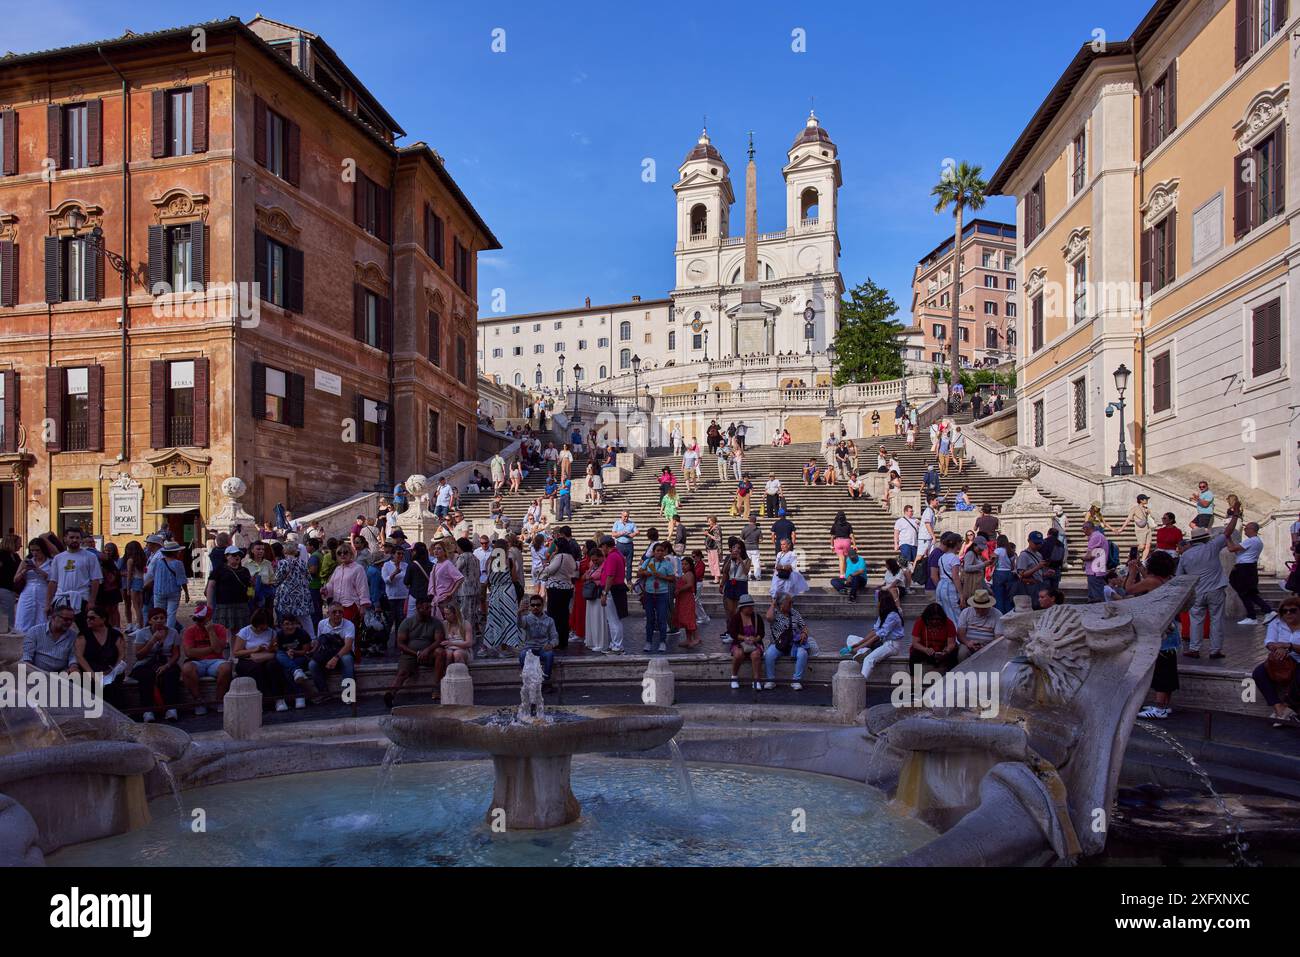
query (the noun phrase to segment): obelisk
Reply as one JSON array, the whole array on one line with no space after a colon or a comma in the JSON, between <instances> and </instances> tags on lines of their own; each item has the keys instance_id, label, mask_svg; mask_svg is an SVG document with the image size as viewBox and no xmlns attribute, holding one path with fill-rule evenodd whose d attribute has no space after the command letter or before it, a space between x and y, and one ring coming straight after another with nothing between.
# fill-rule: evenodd
<instances>
[{"instance_id":1,"label":"obelisk","mask_svg":"<svg viewBox=\"0 0 1300 957\"><path fill-rule=\"evenodd\" d=\"M735 318L735 355L744 355L770 352L770 347L767 327L768 317L762 306L758 272L757 237L757 195L755 154L751 132L746 171L745 247L741 304Z\"/></svg>"}]
</instances>

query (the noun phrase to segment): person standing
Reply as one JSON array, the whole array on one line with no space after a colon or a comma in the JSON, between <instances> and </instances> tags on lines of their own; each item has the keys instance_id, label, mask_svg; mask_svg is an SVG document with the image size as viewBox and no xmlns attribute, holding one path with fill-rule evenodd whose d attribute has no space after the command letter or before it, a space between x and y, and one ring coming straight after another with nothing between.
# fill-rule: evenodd
<instances>
[{"instance_id":1,"label":"person standing","mask_svg":"<svg viewBox=\"0 0 1300 957\"><path fill-rule=\"evenodd\" d=\"M611 531L617 550L623 558L623 566L627 575L627 583L631 582L631 571L633 560L635 541L638 531L636 523L631 520L629 511L625 509L621 513L620 518L613 523Z\"/></svg>"},{"instance_id":2,"label":"person standing","mask_svg":"<svg viewBox=\"0 0 1300 957\"><path fill-rule=\"evenodd\" d=\"M1029 596L1032 604L1037 603L1039 591L1044 583L1044 571L1047 567L1048 563L1042 553L1044 538L1041 532L1033 531L1028 534L1026 546L1015 556L1014 567L1018 582L1014 593Z\"/></svg>"},{"instance_id":3,"label":"person standing","mask_svg":"<svg viewBox=\"0 0 1300 957\"><path fill-rule=\"evenodd\" d=\"M762 537L762 532L756 515L751 512L747 524L742 527L739 537L744 546L750 562L750 579L757 580L762 576L759 550Z\"/></svg>"},{"instance_id":4,"label":"person standing","mask_svg":"<svg viewBox=\"0 0 1300 957\"><path fill-rule=\"evenodd\" d=\"M780 481L775 471L771 471L765 486L765 515L772 517L777 515L779 508L782 489Z\"/></svg>"},{"instance_id":5,"label":"person standing","mask_svg":"<svg viewBox=\"0 0 1300 957\"><path fill-rule=\"evenodd\" d=\"M1237 517L1233 515L1228 520L1221 534L1211 537L1209 527L1198 525L1193 528L1177 566L1177 575L1195 575L1197 580L1193 602L1189 611L1190 623L1189 649L1184 653L1187 657L1199 658L1201 645L1204 637L1204 621L1208 610L1210 621L1210 658L1222 659L1224 594L1228 581L1219 558L1220 553L1232 539Z\"/></svg>"},{"instance_id":6,"label":"person standing","mask_svg":"<svg viewBox=\"0 0 1300 957\"><path fill-rule=\"evenodd\" d=\"M1212 526L1214 515L1214 494L1210 490L1207 482L1203 480L1198 483L1198 492L1189 497L1195 506L1196 513L1192 521L1193 527L1202 527L1208 529Z\"/></svg>"},{"instance_id":7,"label":"person standing","mask_svg":"<svg viewBox=\"0 0 1300 957\"><path fill-rule=\"evenodd\" d=\"M1259 537L1259 525L1251 521L1244 526L1241 543L1229 543L1226 548L1235 555L1235 564L1229 575L1229 583L1243 602L1246 617L1239 621L1240 626L1258 624L1260 619L1271 614L1272 610L1268 603L1261 597L1259 589L1258 562L1264 541ZM1261 614L1254 614L1255 609L1262 609Z\"/></svg>"},{"instance_id":8,"label":"person standing","mask_svg":"<svg viewBox=\"0 0 1300 957\"><path fill-rule=\"evenodd\" d=\"M623 632L622 619L628 616L627 588L626 579L627 573L623 550L618 547L613 537L607 536L600 542L604 557L598 579L600 589L599 604L604 613L609 636L608 654L623 655Z\"/></svg>"},{"instance_id":9,"label":"person standing","mask_svg":"<svg viewBox=\"0 0 1300 957\"><path fill-rule=\"evenodd\" d=\"M1120 528L1115 533L1117 537L1123 534L1131 523L1134 527L1141 559L1144 563L1149 557L1151 549L1154 522L1148 504L1150 496L1139 494Z\"/></svg>"},{"instance_id":10,"label":"person standing","mask_svg":"<svg viewBox=\"0 0 1300 957\"><path fill-rule=\"evenodd\" d=\"M903 565L908 568L912 567L916 560L918 553L918 545L921 523L913 517L913 508L910 504L903 507L903 515L894 522L894 538L893 547Z\"/></svg>"},{"instance_id":11,"label":"person standing","mask_svg":"<svg viewBox=\"0 0 1300 957\"><path fill-rule=\"evenodd\" d=\"M646 623L644 654L654 653L654 635L659 633L658 650L661 654L667 651L666 641L668 628L669 600L676 587L675 565L666 556L666 548L663 542L655 542L651 554L643 561L638 574L643 583L645 603Z\"/></svg>"},{"instance_id":12,"label":"person standing","mask_svg":"<svg viewBox=\"0 0 1300 957\"><path fill-rule=\"evenodd\" d=\"M98 556L82 548L82 531L76 527L67 529L64 535L64 550L55 556L52 571L47 585L46 604L46 614L50 613L57 598L65 599L74 612L79 632L86 630L86 611L96 603L102 579L102 570Z\"/></svg>"},{"instance_id":13,"label":"person standing","mask_svg":"<svg viewBox=\"0 0 1300 957\"><path fill-rule=\"evenodd\" d=\"M545 590L546 612L555 623L557 650L567 650L570 634L569 621L574 592L574 579L577 574L577 563L571 553L563 547L558 534L548 549L543 572L543 583Z\"/></svg>"},{"instance_id":14,"label":"person standing","mask_svg":"<svg viewBox=\"0 0 1300 957\"><path fill-rule=\"evenodd\" d=\"M504 487L506 476L506 468L505 461L498 450L493 455L489 462L490 473L493 485L493 490L495 495L501 495Z\"/></svg>"},{"instance_id":15,"label":"person standing","mask_svg":"<svg viewBox=\"0 0 1300 957\"><path fill-rule=\"evenodd\" d=\"M712 515L708 517L705 532L705 549L709 573L716 585L720 580L720 572L722 545L722 532L716 517Z\"/></svg>"},{"instance_id":16,"label":"person standing","mask_svg":"<svg viewBox=\"0 0 1300 957\"><path fill-rule=\"evenodd\" d=\"M1087 547L1085 558L1089 602L1099 602L1104 600L1104 592L1110 545L1101 529L1091 522L1084 522L1080 529L1087 540Z\"/></svg>"}]
</instances>

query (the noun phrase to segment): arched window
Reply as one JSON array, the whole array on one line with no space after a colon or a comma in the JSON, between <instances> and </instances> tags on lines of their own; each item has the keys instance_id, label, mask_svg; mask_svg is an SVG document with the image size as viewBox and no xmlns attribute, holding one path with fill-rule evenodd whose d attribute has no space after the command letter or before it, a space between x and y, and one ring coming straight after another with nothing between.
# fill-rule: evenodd
<instances>
[{"instance_id":1,"label":"arched window","mask_svg":"<svg viewBox=\"0 0 1300 957\"><path fill-rule=\"evenodd\" d=\"M800 200L801 221L809 225L817 222L819 218L819 194L816 188L808 187L801 192Z\"/></svg>"},{"instance_id":2,"label":"arched window","mask_svg":"<svg viewBox=\"0 0 1300 957\"><path fill-rule=\"evenodd\" d=\"M513 381L514 386L518 388L522 388L524 384L524 378L521 372L516 372Z\"/></svg>"},{"instance_id":3,"label":"arched window","mask_svg":"<svg viewBox=\"0 0 1300 957\"><path fill-rule=\"evenodd\" d=\"M619 356L619 361L620 369L625 370L631 368L631 349L621 349Z\"/></svg>"},{"instance_id":4,"label":"arched window","mask_svg":"<svg viewBox=\"0 0 1300 957\"><path fill-rule=\"evenodd\" d=\"M690 210L690 238L703 238L707 236L708 232L708 215L707 208L702 204L697 204Z\"/></svg>"},{"instance_id":5,"label":"arched window","mask_svg":"<svg viewBox=\"0 0 1300 957\"><path fill-rule=\"evenodd\" d=\"M668 333L668 349L671 351L676 349L676 333L675 330Z\"/></svg>"},{"instance_id":6,"label":"arched window","mask_svg":"<svg viewBox=\"0 0 1300 957\"><path fill-rule=\"evenodd\" d=\"M764 262L760 262L760 269L761 279L766 280L772 280L777 278L776 273L770 264ZM742 282L743 274L743 263L734 270L730 282L732 284L738 284Z\"/></svg>"},{"instance_id":7,"label":"arched window","mask_svg":"<svg viewBox=\"0 0 1300 957\"><path fill-rule=\"evenodd\" d=\"M603 380L603 379L607 378L608 373L607 366L601 365L599 368L599 378Z\"/></svg>"},{"instance_id":8,"label":"arched window","mask_svg":"<svg viewBox=\"0 0 1300 957\"><path fill-rule=\"evenodd\" d=\"M619 333L619 337L620 341L630 341L632 337L631 323L627 321L620 322Z\"/></svg>"}]
</instances>

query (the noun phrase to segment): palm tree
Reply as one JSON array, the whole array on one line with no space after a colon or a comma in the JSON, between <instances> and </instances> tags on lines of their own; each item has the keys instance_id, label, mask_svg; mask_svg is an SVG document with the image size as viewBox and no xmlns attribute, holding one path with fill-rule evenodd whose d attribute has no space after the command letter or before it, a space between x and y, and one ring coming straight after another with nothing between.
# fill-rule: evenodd
<instances>
[{"instance_id":1,"label":"palm tree","mask_svg":"<svg viewBox=\"0 0 1300 957\"><path fill-rule=\"evenodd\" d=\"M972 166L964 161L955 166L945 165L940 182L932 188L931 195L936 198L935 213L943 213L951 204L955 220L955 233L951 296L952 313L949 396L954 384L958 381L960 338L960 286L963 221L964 210L978 211L985 205L988 182L981 177L982 166Z\"/></svg>"}]
</instances>

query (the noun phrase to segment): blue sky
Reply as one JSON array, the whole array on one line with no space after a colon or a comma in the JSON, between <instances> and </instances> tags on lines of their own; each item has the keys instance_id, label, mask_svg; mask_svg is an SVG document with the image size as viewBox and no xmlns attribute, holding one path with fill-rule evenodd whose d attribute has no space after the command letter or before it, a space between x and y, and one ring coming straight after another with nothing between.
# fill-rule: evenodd
<instances>
[{"instance_id":1,"label":"blue sky","mask_svg":"<svg viewBox=\"0 0 1300 957\"><path fill-rule=\"evenodd\" d=\"M109 4L0 1L0 48L27 51L237 15L246 20L259 13L322 34L415 140L432 144L505 248L480 257L480 309L489 311L492 289L502 288L508 313L562 308L665 294L673 283L674 203L671 184L707 113L710 136L728 161L739 201L733 209L732 232L742 232L746 131L754 130L759 168L759 229L784 228L784 188L779 169L814 97L817 113L839 148L843 177L840 199L841 270L849 286L871 277L893 294L905 320L914 263L952 231L951 214L936 215L928 194L946 157L982 164L989 177L1072 56L1100 28L1113 40L1124 39L1149 7L1145 1L1094 0L1090 3L823 2L800 7L772 2L690 4L497 2L280 2L239 9L224 3L139 0L116 11ZM1010 199L998 198L982 214L1010 221L1015 213ZM657 181L642 182L643 159L655 159ZM793 52L792 30L804 30L807 52ZM505 30L505 53L490 49L495 28Z\"/></svg>"}]
</instances>

